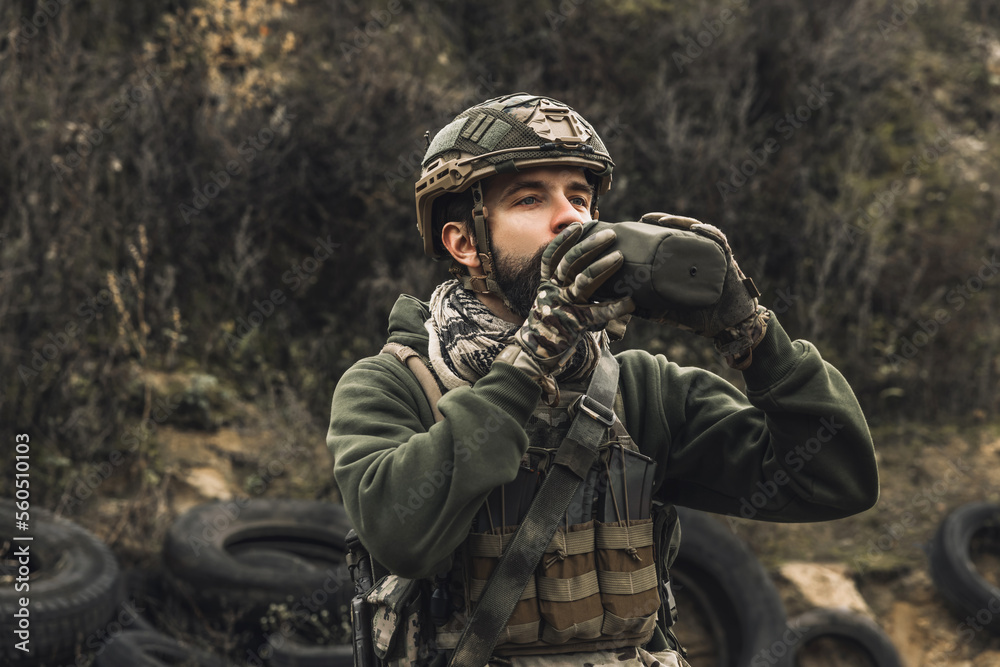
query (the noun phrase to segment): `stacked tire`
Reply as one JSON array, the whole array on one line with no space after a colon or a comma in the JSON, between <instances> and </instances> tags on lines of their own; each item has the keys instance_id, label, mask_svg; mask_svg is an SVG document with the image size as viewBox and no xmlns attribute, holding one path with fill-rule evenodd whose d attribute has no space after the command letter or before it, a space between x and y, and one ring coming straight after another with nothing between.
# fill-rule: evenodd
<instances>
[{"instance_id":1,"label":"stacked tire","mask_svg":"<svg viewBox=\"0 0 1000 667\"><path fill-rule=\"evenodd\" d=\"M254 499L243 504L218 502L198 506L181 516L169 529L163 549L164 568L172 591L206 617L216 617L222 612L233 614L246 625L259 624L262 617L273 618L276 607L281 610L268 628L261 628L261 643L249 652L254 657L277 667L307 667L314 664L329 667L354 664L351 647L342 643L347 637L323 637L330 627L338 627L348 611L354 589L346 563L346 533L352 528L342 505L322 501Z\"/></svg>"},{"instance_id":2,"label":"stacked tire","mask_svg":"<svg viewBox=\"0 0 1000 667\"><path fill-rule=\"evenodd\" d=\"M680 549L671 568L671 578L677 594L694 602L708 626L708 632L714 646L715 664L721 667L747 667L755 657L770 650L775 641L781 637L786 625L786 614L780 595L766 571L746 544L710 515L678 506L682 535ZM685 619L681 617L679 633L684 628Z\"/></svg>"},{"instance_id":3,"label":"stacked tire","mask_svg":"<svg viewBox=\"0 0 1000 667\"><path fill-rule=\"evenodd\" d=\"M824 637L831 638L848 646L847 664L866 664L875 667L902 667L902 659L891 640L873 620L844 608L817 608L796 616L789 621L789 641L794 643L790 665L798 664L797 657L806 652L811 643Z\"/></svg>"},{"instance_id":4,"label":"stacked tire","mask_svg":"<svg viewBox=\"0 0 1000 667\"><path fill-rule=\"evenodd\" d=\"M303 631L300 621L311 619L313 628L336 626L346 614L354 591L346 565L346 533L351 527L342 506L330 502L262 499L242 503L208 503L183 514L169 530L163 551L164 569L171 589L204 619L229 613L253 625L277 605L287 611L282 620L263 633L263 642L254 654L260 663L281 667L334 667L353 664L351 646ZM93 535L70 521L33 509L31 540L3 543L0 577L13 585L0 587L0 626L18 628L21 597L30 597L30 654L17 650L17 635L6 631L0 639L0 663L13 665L56 666L72 664L79 655L96 656L98 667L157 667L184 663L201 667L225 667L224 659L153 630L125 602L125 582L112 552ZM796 653L819 636L832 636L861 646L877 667L899 667L897 650L875 623L842 610L817 609L787 621L778 591L750 549L711 515L678 507L684 537L671 573L678 596L697 606L708 627L718 667L744 667L755 664L794 666ZM1000 631L1000 591L974 571L967 546L975 533L1000 527L1000 505L976 504L957 509L942 525L932 546L931 569L935 580L956 607L972 614L998 606L984 625ZM13 501L0 499L0 535L15 535ZM24 543L31 557L18 560Z\"/></svg>"},{"instance_id":5,"label":"stacked tire","mask_svg":"<svg viewBox=\"0 0 1000 667\"><path fill-rule=\"evenodd\" d=\"M941 523L930 545L930 572L937 589L947 601L964 619L962 635L975 636L976 628L986 629L996 635L1000 635L1000 587L985 578L977 569L972 557L972 543L979 536L988 537L992 545L1000 545L1000 504L991 502L976 502L961 506L951 511Z\"/></svg>"},{"instance_id":6,"label":"stacked tire","mask_svg":"<svg viewBox=\"0 0 1000 667\"><path fill-rule=\"evenodd\" d=\"M15 531L15 504L13 500L0 499L0 536L30 536L30 540L11 540L1 544L0 578L6 582L0 589L0 627L5 628L0 638L0 663L7 665L71 665L77 655L100 650L125 631L131 619L122 605L124 592L120 569L112 552L92 534L73 522L34 508L30 510L29 532ZM27 653L16 646L23 640L13 631L22 627L28 631ZM29 604L21 606L21 598L27 598Z\"/></svg>"},{"instance_id":7,"label":"stacked tire","mask_svg":"<svg viewBox=\"0 0 1000 667\"><path fill-rule=\"evenodd\" d=\"M693 615L703 619L714 655L692 657L692 664L713 659L715 667L794 667L812 642L824 637L849 645L853 656L863 655L873 667L901 667L901 657L889 638L874 621L844 609L814 609L788 620L780 594L766 571L746 544L710 515L685 508L678 508L682 531L681 547L670 572L675 592L695 607ZM691 620L681 617L678 632L683 643L683 625Z\"/></svg>"}]
</instances>

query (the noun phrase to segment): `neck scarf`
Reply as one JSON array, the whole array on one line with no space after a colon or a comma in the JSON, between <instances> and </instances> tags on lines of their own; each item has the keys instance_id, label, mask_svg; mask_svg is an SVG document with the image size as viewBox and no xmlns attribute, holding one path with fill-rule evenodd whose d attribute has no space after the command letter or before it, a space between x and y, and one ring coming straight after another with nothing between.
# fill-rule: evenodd
<instances>
[{"instance_id":1,"label":"neck scarf","mask_svg":"<svg viewBox=\"0 0 1000 667\"><path fill-rule=\"evenodd\" d=\"M461 286L457 280L449 280L437 286L430 299L431 317L424 323L429 335L429 356L433 369L444 386L448 389L470 385L488 372L495 358L505 347L515 342L514 335L521 326L506 321L496 315L470 291ZM600 357L600 345L605 332L601 331L582 336L573 357L554 377L561 381L571 382L589 377Z\"/></svg>"}]
</instances>

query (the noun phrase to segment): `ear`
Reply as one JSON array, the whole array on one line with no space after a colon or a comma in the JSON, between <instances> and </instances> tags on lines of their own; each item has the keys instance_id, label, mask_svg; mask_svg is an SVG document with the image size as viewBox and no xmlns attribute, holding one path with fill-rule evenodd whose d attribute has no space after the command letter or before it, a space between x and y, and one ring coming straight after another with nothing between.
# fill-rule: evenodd
<instances>
[{"instance_id":1,"label":"ear","mask_svg":"<svg viewBox=\"0 0 1000 667\"><path fill-rule=\"evenodd\" d=\"M593 218L594 220L598 220L599 218L599 209L595 209L594 211Z\"/></svg>"},{"instance_id":2,"label":"ear","mask_svg":"<svg viewBox=\"0 0 1000 667\"><path fill-rule=\"evenodd\" d=\"M442 230L442 243L445 248L457 262L471 269L481 267L481 262L474 241L466 231L464 225L456 222L446 222Z\"/></svg>"}]
</instances>

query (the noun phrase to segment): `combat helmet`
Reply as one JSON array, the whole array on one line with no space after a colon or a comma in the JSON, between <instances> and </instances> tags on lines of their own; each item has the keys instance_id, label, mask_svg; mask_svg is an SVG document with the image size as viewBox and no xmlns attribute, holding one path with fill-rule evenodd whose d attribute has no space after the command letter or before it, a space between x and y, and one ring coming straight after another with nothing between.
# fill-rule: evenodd
<instances>
[{"instance_id":1,"label":"combat helmet","mask_svg":"<svg viewBox=\"0 0 1000 667\"><path fill-rule=\"evenodd\" d=\"M434 201L446 194L472 190L474 230L478 254L486 276L469 276L460 265L453 266L452 272L469 288L482 293L496 293L506 300L494 277L494 263L483 207L482 181L490 176L543 166L581 167L588 171L596 188L590 214L596 218L598 198L609 190L614 163L595 129L572 108L554 99L521 92L491 99L465 110L435 135L423 157L421 175L415 186L417 226L423 240L425 254L436 259L447 258L447 253L435 242L433 226Z\"/></svg>"}]
</instances>

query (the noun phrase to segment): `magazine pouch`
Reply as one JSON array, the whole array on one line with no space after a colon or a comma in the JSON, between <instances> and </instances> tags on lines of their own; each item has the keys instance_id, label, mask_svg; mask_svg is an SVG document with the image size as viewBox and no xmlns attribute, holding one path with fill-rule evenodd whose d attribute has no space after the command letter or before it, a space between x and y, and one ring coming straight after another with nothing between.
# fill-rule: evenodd
<instances>
[{"instance_id":1,"label":"magazine pouch","mask_svg":"<svg viewBox=\"0 0 1000 667\"><path fill-rule=\"evenodd\" d=\"M559 527L544 555L536 575L540 611L543 621L542 640L551 644L561 644L571 639L595 639L600 637L603 618L603 611L595 562L595 526L592 520L585 523Z\"/></svg>"},{"instance_id":2,"label":"magazine pouch","mask_svg":"<svg viewBox=\"0 0 1000 667\"><path fill-rule=\"evenodd\" d=\"M655 464L651 459L620 445L613 445L604 464L607 482L599 508L598 520L596 524L596 566L603 612L602 634L607 636L646 635L652 632L660 604L653 540L653 521L650 515L651 495Z\"/></svg>"}]
</instances>

